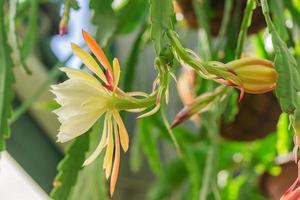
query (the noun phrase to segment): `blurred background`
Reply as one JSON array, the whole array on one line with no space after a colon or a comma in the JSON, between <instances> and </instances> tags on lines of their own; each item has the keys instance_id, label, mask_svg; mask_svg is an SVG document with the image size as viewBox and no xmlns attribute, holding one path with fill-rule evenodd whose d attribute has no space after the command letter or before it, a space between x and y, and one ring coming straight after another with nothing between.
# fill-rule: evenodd
<instances>
[{"instance_id":1,"label":"blurred background","mask_svg":"<svg viewBox=\"0 0 300 200\"><path fill-rule=\"evenodd\" d=\"M58 35L58 28L65 2L56 0L16 0L4 2L6 19L10 24L7 28L8 40L15 54L14 37L18 38L22 58L20 62L16 61L13 71L15 79L13 86L15 97L13 103L13 114L10 121L11 129L11 136L6 143L7 151L1 154L0 173L0 198L5 200L48 199L53 186L53 181L57 173L57 165L64 157L65 148L71 144L56 143L59 123L51 111L57 107L49 90L51 84L67 79L57 68L64 66L79 69L84 67L79 59L72 55L70 43L74 42L86 49L81 33L84 30L95 36L110 58L118 57L121 64L121 87L126 91L142 91L150 93L157 74L154 64L155 54L150 38L149 4L148 0L89 0L73 0L69 20L67 33L63 36ZM294 180L297 176L297 167L293 162L291 152L293 145L288 116L281 113L281 109L273 92L259 95L246 95L242 103L237 103L238 91L232 90L221 118L217 136L212 136L209 127L213 118L210 112L198 116L174 129L174 133L183 149L184 155L178 155L159 112L152 117L136 121L134 113L124 115L130 138L130 148L128 153L122 155L119 177L116 192L113 199L131 200L152 199L201 199L201 195L207 189L206 199L263 199L278 199ZM184 46L194 51L202 60L220 60L226 62L234 59L234 55L247 1L239 0L203 1L177 0L172 3L176 12L174 17L175 27ZM190 95L198 95L215 87L214 83L196 77L195 73L175 63L173 69L178 81L170 81L170 101L165 110L168 121L172 121ZM298 61L300 57L300 2L295 0L269 1L273 20L277 23L281 23L281 34ZM97 200L108 199L107 182L104 177L101 164L103 155L95 163L80 171L67 199L78 199ZM274 52L271 40L260 7L258 6L253 12L250 28L246 27L247 36L242 56L255 56L273 60ZM93 150L101 129L93 128L87 155ZM23 61L33 74L26 74L22 68ZM15 20L11 26L11 19Z\"/></svg>"}]
</instances>

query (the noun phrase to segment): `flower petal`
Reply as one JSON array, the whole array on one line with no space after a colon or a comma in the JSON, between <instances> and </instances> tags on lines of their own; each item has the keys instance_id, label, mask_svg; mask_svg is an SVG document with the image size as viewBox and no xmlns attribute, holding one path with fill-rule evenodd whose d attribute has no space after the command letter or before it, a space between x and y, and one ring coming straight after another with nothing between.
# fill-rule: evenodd
<instances>
[{"instance_id":1,"label":"flower petal","mask_svg":"<svg viewBox=\"0 0 300 200\"><path fill-rule=\"evenodd\" d=\"M60 68L60 70L66 73L66 74L70 79L75 78L81 79L89 82L92 84L97 85L95 86L100 85L102 87L100 82L93 76L87 73L80 70L68 68L69 67L64 67Z\"/></svg>"},{"instance_id":2,"label":"flower petal","mask_svg":"<svg viewBox=\"0 0 300 200\"><path fill-rule=\"evenodd\" d=\"M103 81L106 83L107 83L106 78L103 72L100 67L97 63L89 53L83 50L77 45L73 43L71 43L71 46L73 51L75 55L79 57L86 66L94 73Z\"/></svg>"},{"instance_id":3,"label":"flower petal","mask_svg":"<svg viewBox=\"0 0 300 200\"><path fill-rule=\"evenodd\" d=\"M89 48L92 52L97 58L103 67L110 72L111 75L112 73L112 71L111 66L108 60L100 46L97 43L87 32L83 31L82 32L83 36Z\"/></svg>"},{"instance_id":4,"label":"flower petal","mask_svg":"<svg viewBox=\"0 0 300 200\"><path fill-rule=\"evenodd\" d=\"M58 137L58 142L66 142L70 140L79 136L89 130L104 112L105 111L92 111L94 112L90 112L70 117L61 124L60 129L60 131L57 137Z\"/></svg>"},{"instance_id":5,"label":"flower petal","mask_svg":"<svg viewBox=\"0 0 300 200\"><path fill-rule=\"evenodd\" d=\"M51 91L57 96L56 101L61 105L65 105L71 103L76 103L79 105L89 98L94 97L98 97L104 99L110 98L106 90L100 87L95 86L85 81L78 79L70 79L60 84L50 86L52 89Z\"/></svg>"},{"instance_id":6,"label":"flower petal","mask_svg":"<svg viewBox=\"0 0 300 200\"><path fill-rule=\"evenodd\" d=\"M117 58L114 58L113 63L113 72L114 80L113 78L114 82L114 92L115 90L116 89L119 82L120 74L120 67L119 62Z\"/></svg>"},{"instance_id":7,"label":"flower petal","mask_svg":"<svg viewBox=\"0 0 300 200\"><path fill-rule=\"evenodd\" d=\"M128 149L129 145L129 139L127 131L125 126L123 122L119 113L118 112L114 112L113 114L114 118L116 121L119 128L119 132L120 136L121 145L125 153Z\"/></svg>"},{"instance_id":8,"label":"flower petal","mask_svg":"<svg viewBox=\"0 0 300 200\"><path fill-rule=\"evenodd\" d=\"M93 153L87 158L83 164L83 166L89 165L91 163L99 156L103 149L107 144L107 114L105 117L103 130L101 139L97 147Z\"/></svg>"},{"instance_id":9,"label":"flower petal","mask_svg":"<svg viewBox=\"0 0 300 200\"><path fill-rule=\"evenodd\" d=\"M103 167L105 170L106 178L108 179L111 173L112 163L113 154L114 146L113 130L111 116L109 116L107 120L107 125L108 125L107 129L108 139L108 143L105 156L104 158Z\"/></svg>"},{"instance_id":10,"label":"flower petal","mask_svg":"<svg viewBox=\"0 0 300 200\"><path fill-rule=\"evenodd\" d=\"M114 127L115 145L115 153L113 167L110 182L110 196L112 197L115 190L116 183L118 178L119 171L120 159L120 144L119 139L118 128L116 122L114 122Z\"/></svg>"}]
</instances>

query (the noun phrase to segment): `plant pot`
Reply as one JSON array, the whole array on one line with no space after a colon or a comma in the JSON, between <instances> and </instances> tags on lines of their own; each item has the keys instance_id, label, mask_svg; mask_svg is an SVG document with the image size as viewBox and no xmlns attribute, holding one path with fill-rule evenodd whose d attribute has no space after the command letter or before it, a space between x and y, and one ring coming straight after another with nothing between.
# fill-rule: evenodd
<instances>
[{"instance_id":1,"label":"plant pot","mask_svg":"<svg viewBox=\"0 0 300 200\"><path fill-rule=\"evenodd\" d=\"M280 165L281 169L281 173L277 176L272 175L266 172L261 176L259 184L260 185L260 189L263 195L273 200L279 200L284 193L293 183L297 177L298 176L297 172L298 172L297 166L293 160L292 161L292 157L289 153L289 159Z\"/></svg>"},{"instance_id":2,"label":"plant pot","mask_svg":"<svg viewBox=\"0 0 300 200\"><path fill-rule=\"evenodd\" d=\"M186 21L188 26L192 29L197 29L198 27L196 17L193 6L193 0L174 0L174 3L175 11L183 14L185 21ZM218 35L219 31L223 17L224 5L225 0L210 0L210 6L212 11L212 15L210 19L211 25L211 31L213 35ZM265 25L265 21L260 7L258 7L253 13L251 26L249 28L249 33L255 33L262 29ZM238 3L237 2L241 0L234 0L233 4L233 8L231 13L231 17L233 18L234 12L238 7ZM240 15L240 19L242 19L244 9L246 6L247 0L243 0L242 2ZM241 22L242 20L238 20Z\"/></svg>"},{"instance_id":3,"label":"plant pot","mask_svg":"<svg viewBox=\"0 0 300 200\"><path fill-rule=\"evenodd\" d=\"M243 141L250 141L265 137L266 135L275 131L277 125L278 119L281 113L281 109L276 98L272 91L264 94L255 95L251 94L246 94L244 98L239 105L239 111L233 123L226 123L223 119L221 125L221 134L223 138L234 140Z\"/></svg>"}]
</instances>

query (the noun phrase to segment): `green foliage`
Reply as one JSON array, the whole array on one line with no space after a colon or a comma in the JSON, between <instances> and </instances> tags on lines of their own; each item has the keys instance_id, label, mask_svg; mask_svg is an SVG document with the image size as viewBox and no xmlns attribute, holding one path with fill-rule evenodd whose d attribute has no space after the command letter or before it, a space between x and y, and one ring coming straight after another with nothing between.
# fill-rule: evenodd
<instances>
[{"instance_id":1,"label":"green foliage","mask_svg":"<svg viewBox=\"0 0 300 200\"><path fill-rule=\"evenodd\" d=\"M163 49L167 47L168 41L166 33L167 28L168 29L172 29L172 18L174 14L172 2L171 0L163 0L165 1L157 0L150 0L150 11L151 31L151 39L153 40L154 46L156 52L156 56L161 54Z\"/></svg>"},{"instance_id":2,"label":"green foliage","mask_svg":"<svg viewBox=\"0 0 300 200\"><path fill-rule=\"evenodd\" d=\"M249 27L251 24L251 23L253 12L256 7L256 3L252 0L248 0L247 3L244 13L244 14L241 26L239 33L238 40L238 44L236 49L235 56L236 59L241 57L242 52L244 45L245 40L247 36L247 32Z\"/></svg>"},{"instance_id":3,"label":"green foliage","mask_svg":"<svg viewBox=\"0 0 300 200\"><path fill-rule=\"evenodd\" d=\"M90 8L95 11L94 12L92 20L93 24L94 24L98 27L97 30L97 38L99 39L99 43L103 46L106 46L109 41L116 31L117 30L118 20L111 6L111 0L91 0L90 3Z\"/></svg>"},{"instance_id":4,"label":"green foliage","mask_svg":"<svg viewBox=\"0 0 300 200\"><path fill-rule=\"evenodd\" d=\"M75 186L79 172L82 168L83 163L85 159L85 155L88 150L89 146L89 132L93 130L92 128L90 131L78 137L69 147L66 151L66 154L63 160L59 163L58 168L58 173L53 183L54 187L50 195L53 199L58 200L64 200L68 199L69 196L73 187Z\"/></svg>"},{"instance_id":5,"label":"green foliage","mask_svg":"<svg viewBox=\"0 0 300 200\"><path fill-rule=\"evenodd\" d=\"M289 37L285 23L286 20L284 16L284 8L283 1L279 1L275 2L276 1L270 1L270 9L271 13L282 13L281 15L275 14L272 15L272 17L274 24L277 29L278 34L282 40L286 42L287 41Z\"/></svg>"},{"instance_id":6,"label":"green foliage","mask_svg":"<svg viewBox=\"0 0 300 200\"><path fill-rule=\"evenodd\" d=\"M148 160L149 164L151 168L155 174L160 175L162 174L161 169L160 155L159 155L157 143L157 136L155 135L155 131L153 131L151 124L152 124L151 120L150 120L146 118L139 121L137 129L137 134L139 134L140 141L143 151L145 154Z\"/></svg>"},{"instance_id":7,"label":"green foliage","mask_svg":"<svg viewBox=\"0 0 300 200\"><path fill-rule=\"evenodd\" d=\"M92 21L97 27L97 36L102 46L106 46L109 41L114 35L119 34L126 34L133 31L137 27L142 23L145 18L148 10L147 6L148 0L128 0L125 5L115 11L111 6L112 2L111 0L90 0L90 8L94 10L94 13Z\"/></svg>"},{"instance_id":8,"label":"green foliage","mask_svg":"<svg viewBox=\"0 0 300 200\"><path fill-rule=\"evenodd\" d=\"M299 101L298 94L300 87L300 81L299 68L295 59L289 50L286 44L282 39L278 33L269 15L269 11L267 1L263 0L262 3L263 13L264 13L268 28L272 36L272 41L275 54L275 58L274 63L279 76L277 81L276 94L279 99L280 104L283 111L289 114L293 114L298 106L297 103Z\"/></svg>"},{"instance_id":9,"label":"green foliage","mask_svg":"<svg viewBox=\"0 0 300 200\"><path fill-rule=\"evenodd\" d=\"M16 26L16 21L17 7L18 3L17 0L11 0L9 4L9 39L12 50L13 60L15 66L19 66L19 65L29 74L31 74L31 72L28 68L25 62L24 58L21 53L20 48L19 42L17 37Z\"/></svg>"},{"instance_id":10,"label":"green foliage","mask_svg":"<svg viewBox=\"0 0 300 200\"><path fill-rule=\"evenodd\" d=\"M148 12L148 0L128 0L128 1L125 6L120 9L116 12L116 15L118 19L118 28L117 32L120 34L126 34L131 32L139 25L140 25L145 18Z\"/></svg>"},{"instance_id":11,"label":"green foliage","mask_svg":"<svg viewBox=\"0 0 300 200\"><path fill-rule=\"evenodd\" d=\"M12 61L10 56L11 50L7 43L7 36L5 31L6 29L5 24L4 9L4 0L0 0L0 17L0 32L0 87L0 151L5 150L5 140L9 138L10 134L10 130L8 121L11 116L12 112L12 102L14 94L13 93L12 86L14 79L12 70L13 66Z\"/></svg>"},{"instance_id":12,"label":"green foliage","mask_svg":"<svg viewBox=\"0 0 300 200\"><path fill-rule=\"evenodd\" d=\"M104 200L108 199L108 191L106 185L106 180L104 172L101 166L102 166L104 154L102 153L95 161L78 172L78 178L76 184L73 188L69 198L71 200L85 199L90 200L100 200L98 199ZM86 154L85 159L87 159L90 154L94 151L99 143L101 135L99 133L102 127L101 123L96 123L90 132L88 132L89 138L89 148Z\"/></svg>"},{"instance_id":13,"label":"green foliage","mask_svg":"<svg viewBox=\"0 0 300 200\"><path fill-rule=\"evenodd\" d=\"M276 145L278 154L280 155L285 154L289 152L291 148L292 134L290 129L289 131L289 124L290 124L288 116L286 113L282 113L280 116L277 126L277 143Z\"/></svg>"},{"instance_id":14,"label":"green foliage","mask_svg":"<svg viewBox=\"0 0 300 200\"><path fill-rule=\"evenodd\" d=\"M37 39L38 21L38 0L30 0L30 12L28 12L28 24L26 32L24 37L23 42L21 49L21 57L25 59L30 53L35 45Z\"/></svg>"}]
</instances>

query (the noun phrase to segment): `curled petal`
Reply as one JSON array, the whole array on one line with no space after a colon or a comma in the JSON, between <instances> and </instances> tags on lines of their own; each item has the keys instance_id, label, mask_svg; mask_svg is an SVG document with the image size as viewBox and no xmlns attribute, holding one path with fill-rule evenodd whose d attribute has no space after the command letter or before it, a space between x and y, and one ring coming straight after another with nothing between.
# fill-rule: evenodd
<instances>
[{"instance_id":1,"label":"curled petal","mask_svg":"<svg viewBox=\"0 0 300 200\"><path fill-rule=\"evenodd\" d=\"M139 119L150 116L157 112L160 108L160 104L157 104L153 109L148 112L141 115L136 118Z\"/></svg>"},{"instance_id":2,"label":"curled petal","mask_svg":"<svg viewBox=\"0 0 300 200\"><path fill-rule=\"evenodd\" d=\"M118 178L119 169L120 161L120 145L119 140L118 129L115 121L114 123L114 127L115 145L115 153L113 167L110 182L110 196L112 197L115 190L115 186Z\"/></svg>"}]
</instances>

